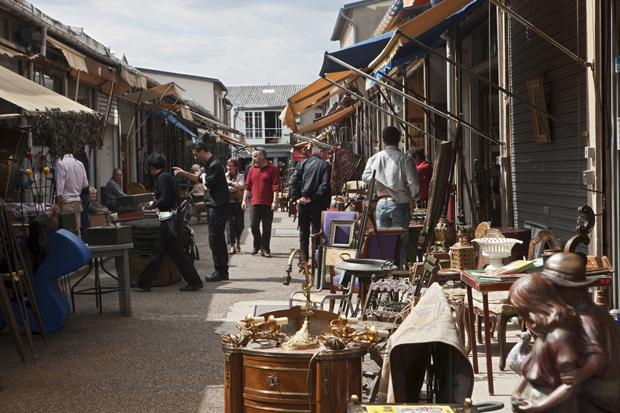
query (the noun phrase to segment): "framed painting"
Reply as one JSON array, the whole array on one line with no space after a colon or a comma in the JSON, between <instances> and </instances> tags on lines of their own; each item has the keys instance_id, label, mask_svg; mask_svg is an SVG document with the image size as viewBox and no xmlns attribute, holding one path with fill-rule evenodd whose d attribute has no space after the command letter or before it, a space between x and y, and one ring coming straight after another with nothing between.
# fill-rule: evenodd
<instances>
[{"instance_id":1,"label":"framed painting","mask_svg":"<svg viewBox=\"0 0 620 413\"><path fill-rule=\"evenodd\" d=\"M546 143L551 143L551 136L549 118L532 108L532 113L533 137L535 142ZM527 81L527 87L529 99L529 103L533 106L547 113L547 108L546 104L544 86L542 77L538 77Z\"/></svg>"},{"instance_id":2,"label":"framed painting","mask_svg":"<svg viewBox=\"0 0 620 413\"><path fill-rule=\"evenodd\" d=\"M354 241L355 230L356 220L332 220L330 224L330 232L328 240L328 246L348 248L351 247Z\"/></svg>"}]
</instances>

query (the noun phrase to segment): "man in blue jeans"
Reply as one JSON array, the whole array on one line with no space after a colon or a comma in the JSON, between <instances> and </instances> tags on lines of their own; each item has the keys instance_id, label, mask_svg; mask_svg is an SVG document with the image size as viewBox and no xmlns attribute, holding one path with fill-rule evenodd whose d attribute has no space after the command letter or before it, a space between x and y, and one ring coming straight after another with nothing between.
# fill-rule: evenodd
<instances>
[{"instance_id":1,"label":"man in blue jeans","mask_svg":"<svg viewBox=\"0 0 620 413\"><path fill-rule=\"evenodd\" d=\"M381 137L386 148L369 158L362 176L363 180L369 182L374 170L375 174L375 188L378 199L375 216L378 228L401 227L408 230L410 219L410 202L419 197L419 183L416 171L409 157L400 151L398 147L401 135L400 131L396 127L390 126L383 130ZM404 266L408 249L408 236L406 231L401 240L400 265Z\"/></svg>"}]
</instances>

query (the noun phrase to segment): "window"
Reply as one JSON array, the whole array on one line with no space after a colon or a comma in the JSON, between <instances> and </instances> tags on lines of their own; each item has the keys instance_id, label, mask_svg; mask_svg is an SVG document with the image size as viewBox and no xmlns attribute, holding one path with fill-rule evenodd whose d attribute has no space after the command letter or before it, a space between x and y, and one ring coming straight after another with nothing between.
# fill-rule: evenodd
<instances>
[{"instance_id":1,"label":"window","mask_svg":"<svg viewBox=\"0 0 620 413\"><path fill-rule=\"evenodd\" d=\"M263 138L263 112L255 112L249 111L245 113L245 122L246 137L252 139Z\"/></svg>"},{"instance_id":2,"label":"window","mask_svg":"<svg viewBox=\"0 0 620 413\"><path fill-rule=\"evenodd\" d=\"M282 126L281 121L279 118L280 112L274 111L264 111L265 121L265 138L280 138L282 135Z\"/></svg>"}]
</instances>

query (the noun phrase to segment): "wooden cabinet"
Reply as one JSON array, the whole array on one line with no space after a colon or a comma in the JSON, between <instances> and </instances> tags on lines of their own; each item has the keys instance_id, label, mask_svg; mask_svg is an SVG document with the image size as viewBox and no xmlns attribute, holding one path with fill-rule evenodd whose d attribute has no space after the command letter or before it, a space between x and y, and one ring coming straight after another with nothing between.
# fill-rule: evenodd
<instances>
[{"instance_id":1,"label":"wooden cabinet","mask_svg":"<svg viewBox=\"0 0 620 413\"><path fill-rule=\"evenodd\" d=\"M364 349L337 351L321 351L317 349L298 351L286 351L279 348L269 349L251 349L247 348L235 349L224 347L225 366L224 367L225 413L259 413L272 412L311 413L340 413L346 411L347 402L353 394L361 395L361 359L365 352Z\"/></svg>"}]
</instances>

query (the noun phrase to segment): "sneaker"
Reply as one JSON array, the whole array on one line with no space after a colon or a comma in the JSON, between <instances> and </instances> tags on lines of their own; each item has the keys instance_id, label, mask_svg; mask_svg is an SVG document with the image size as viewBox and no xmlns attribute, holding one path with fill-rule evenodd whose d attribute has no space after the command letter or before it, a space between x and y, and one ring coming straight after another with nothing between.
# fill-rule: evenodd
<instances>
[{"instance_id":1,"label":"sneaker","mask_svg":"<svg viewBox=\"0 0 620 413\"><path fill-rule=\"evenodd\" d=\"M187 284L183 287L179 288L179 291L194 291L199 290L203 288L203 284L201 283L196 285Z\"/></svg>"},{"instance_id":2,"label":"sneaker","mask_svg":"<svg viewBox=\"0 0 620 413\"><path fill-rule=\"evenodd\" d=\"M261 255L266 258L271 258L271 256L270 251L266 250L261 250Z\"/></svg>"},{"instance_id":3,"label":"sneaker","mask_svg":"<svg viewBox=\"0 0 620 413\"><path fill-rule=\"evenodd\" d=\"M259 251L259 249L254 249L251 253L251 255L256 255Z\"/></svg>"},{"instance_id":4,"label":"sneaker","mask_svg":"<svg viewBox=\"0 0 620 413\"><path fill-rule=\"evenodd\" d=\"M236 253L237 252L235 246L233 245L231 245L229 249L229 255L232 255Z\"/></svg>"},{"instance_id":5,"label":"sneaker","mask_svg":"<svg viewBox=\"0 0 620 413\"><path fill-rule=\"evenodd\" d=\"M229 275L227 274L222 274L214 273L209 276L205 277L205 280L208 282L213 282L224 281L229 280Z\"/></svg>"},{"instance_id":6,"label":"sneaker","mask_svg":"<svg viewBox=\"0 0 620 413\"><path fill-rule=\"evenodd\" d=\"M240 252L241 251L240 244L241 243L236 243L236 252Z\"/></svg>"}]
</instances>

